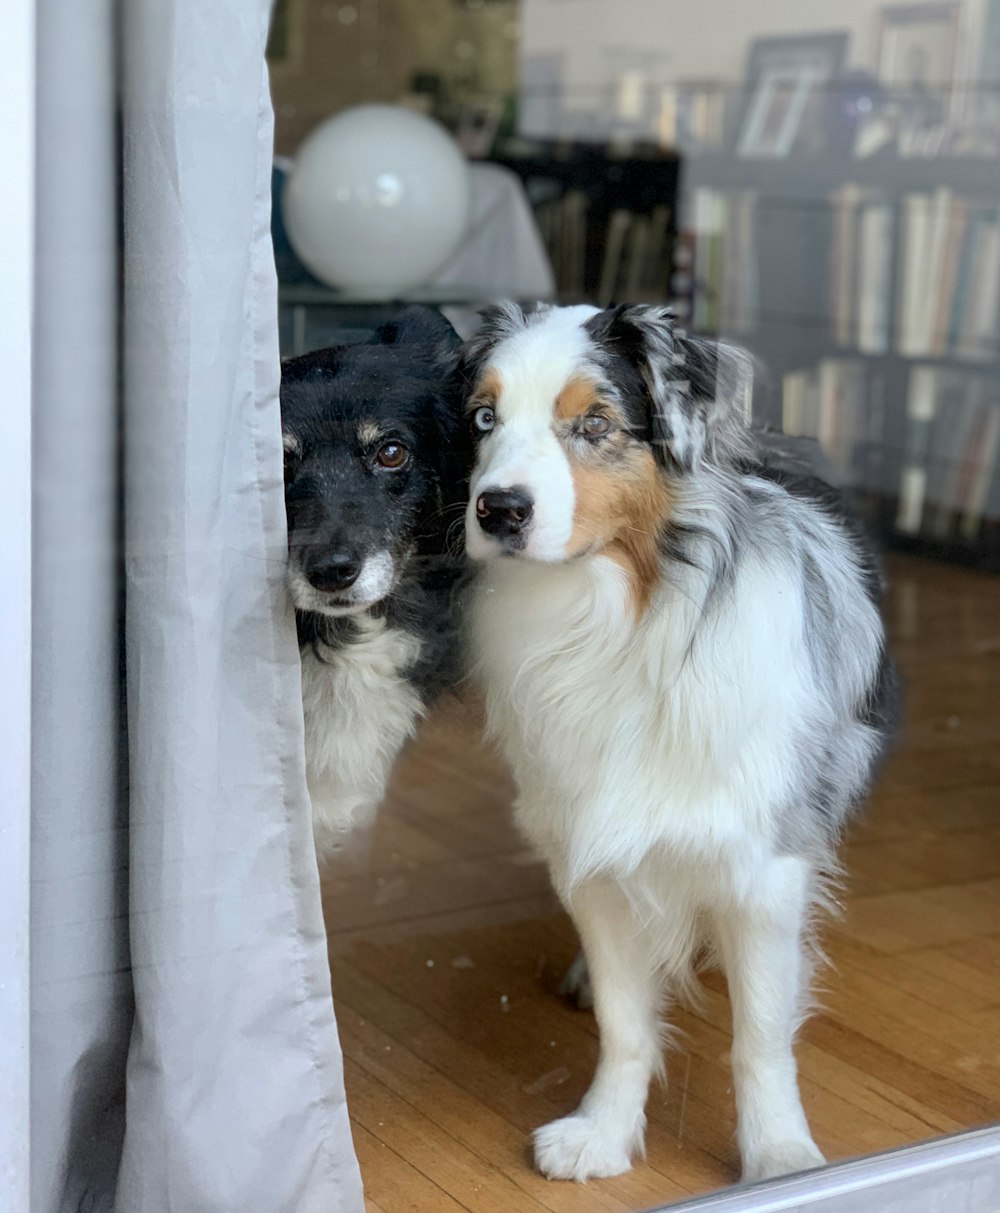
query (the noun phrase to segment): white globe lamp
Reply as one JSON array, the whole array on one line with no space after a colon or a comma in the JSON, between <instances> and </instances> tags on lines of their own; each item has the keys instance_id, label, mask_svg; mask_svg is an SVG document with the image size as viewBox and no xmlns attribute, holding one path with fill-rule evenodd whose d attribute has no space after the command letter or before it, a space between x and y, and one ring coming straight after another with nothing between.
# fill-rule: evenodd
<instances>
[{"instance_id":1,"label":"white globe lamp","mask_svg":"<svg viewBox=\"0 0 1000 1213\"><path fill-rule=\"evenodd\" d=\"M302 143L282 195L282 216L294 251L307 268L325 283L368 298L392 298L429 280L451 257L465 236L470 214L470 174L463 154L448 133L434 120L397 106L372 104L355 107L324 121Z\"/></svg>"}]
</instances>

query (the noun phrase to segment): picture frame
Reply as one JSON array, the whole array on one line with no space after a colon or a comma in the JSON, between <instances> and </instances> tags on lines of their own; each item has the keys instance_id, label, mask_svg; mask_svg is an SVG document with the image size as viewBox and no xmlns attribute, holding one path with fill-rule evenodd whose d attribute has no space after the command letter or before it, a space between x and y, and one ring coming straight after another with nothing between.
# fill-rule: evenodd
<instances>
[{"instance_id":1,"label":"picture frame","mask_svg":"<svg viewBox=\"0 0 1000 1213\"><path fill-rule=\"evenodd\" d=\"M804 142L803 136L808 130L814 150L818 150L822 137L823 86L838 75L844 65L849 37L845 30L820 34L758 39L751 44L747 67L742 120L735 149L741 158L785 159Z\"/></svg>"},{"instance_id":2,"label":"picture frame","mask_svg":"<svg viewBox=\"0 0 1000 1213\"><path fill-rule=\"evenodd\" d=\"M952 109L954 120L961 126L975 128L992 136L994 141L1000 140L1000 0L966 0L962 8L955 71L955 84Z\"/></svg>"},{"instance_id":3,"label":"picture frame","mask_svg":"<svg viewBox=\"0 0 1000 1213\"><path fill-rule=\"evenodd\" d=\"M877 47L877 77L899 106L909 127L926 129L945 124L954 117L955 97L954 85L959 42L960 4L933 2L886 7L881 13Z\"/></svg>"}]
</instances>

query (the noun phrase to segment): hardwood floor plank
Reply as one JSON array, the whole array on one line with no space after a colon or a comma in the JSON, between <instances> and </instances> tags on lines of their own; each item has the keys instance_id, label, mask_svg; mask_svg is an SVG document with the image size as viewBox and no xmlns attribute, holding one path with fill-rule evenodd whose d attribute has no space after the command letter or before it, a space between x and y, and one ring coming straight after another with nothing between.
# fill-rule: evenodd
<instances>
[{"instance_id":1,"label":"hardwood floor plank","mask_svg":"<svg viewBox=\"0 0 1000 1213\"><path fill-rule=\"evenodd\" d=\"M868 895L849 900L843 923L834 923L831 929L834 934L844 934L867 943L878 950L889 953L915 950L926 946L946 947L978 938L987 933L993 933L1000 918L1000 880L987 880L912 891Z\"/></svg>"},{"instance_id":2,"label":"hardwood floor plank","mask_svg":"<svg viewBox=\"0 0 1000 1213\"><path fill-rule=\"evenodd\" d=\"M439 1188L467 1208L472 1204L483 1213L537 1213L545 1207L510 1181L501 1170L467 1148L429 1118L413 1114L417 1110L395 1089L391 1089L355 1060L348 1058L345 1063L345 1077L350 1095L352 1123L359 1124Z\"/></svg>"},{"instance_id":3,"label":"hardwood floor plank","mask_svg":"<svg viewBox=\"0 0 1000 1213\"><path fill-rule=\"evenodd\" d=\"M352 1122L353 1139L366 1189L366 1194L376 1206L398 1213L440 1213L473 1213L468 1207L459 1203L357 1122Z\"/></svg>"},{"instance_id":4,"label":"hardwood floor plank","mask_svg":"<svg viewBox=\"0 0 1000 1213\"><path fill-rule=\"evenodd\" d=\"M356 1064L375 1077L419 1115L428 1119L481 1159L491 1157L506 1179L535 1202L534 1207L543 1207L555 1213L629 1213L629 1207L594 1188L579 1190L567 1185L549 1183L524 1164L528 1144L524 1132L499 1115L492 1108L473 1097L418 1056L397 1037L385 1033L341 1000L338 1006L338 1022L344 1047ZM348 1075L348 1092L353 1104L353 1079Z\"/></svg>"}]
</instances>

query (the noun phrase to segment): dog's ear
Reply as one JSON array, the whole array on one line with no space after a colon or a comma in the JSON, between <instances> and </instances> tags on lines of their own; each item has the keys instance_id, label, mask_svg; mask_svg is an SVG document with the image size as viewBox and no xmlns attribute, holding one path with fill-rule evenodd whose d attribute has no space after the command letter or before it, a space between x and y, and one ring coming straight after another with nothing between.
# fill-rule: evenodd
<instances>
[{"instance_id":1,"label":"dog's ear","mask_svg":"<svg viewBox=\"0 0 1000 1213\"><path fill-rule=\"evenodd\" d=\"M458 392L463 398L474 388L489 354L500 341L525 327L526 319L523 309L517 303L505 302L487 307L480 312L481 324L477 330L462 346L459 352L457 364L453 378Z\"/></svg>"},{"instance_id":2,"label":"dog's ear","mask_svg":"<svg viewBox=\"0 0 1000 1213\"><path fill-rule=\"evenodd\" d=\"M703 461L728 465L746 457L750 448L749 432L750 406L753 381L753 361L747 353L737 347L687 335L676 326L671 311L658 305L625 305L597 314L586 325L597 344L626 359L642 376L650 401L650 436L657 459L672 472L693 472Z\"/></svg>"},{"instance_id":3,"label":"dog's ear","mask_svg":"<svg viewBox=\"0 0 1000 1213\"><path fill-rule=\"evenodd\" d=\"M401 310L374 333L367 343L377 345L423 345L437 354L451 354L461 343L461 339L449 321L436 309L412 303Z\"/></svg>"}]
</instances>

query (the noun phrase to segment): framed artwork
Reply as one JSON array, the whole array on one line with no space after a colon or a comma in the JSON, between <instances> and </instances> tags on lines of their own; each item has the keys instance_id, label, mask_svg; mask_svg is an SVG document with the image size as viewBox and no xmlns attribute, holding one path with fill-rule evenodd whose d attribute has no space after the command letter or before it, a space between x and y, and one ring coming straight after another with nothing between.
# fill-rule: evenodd
<instances>
[{"instance_id":1,"label":"framed artwork","mask_svg":"<svg viewBox=\"0 0 1000 1213\"><path fill-rule=\"evenodd\" d=\"M956 120L964 125L977 127L1000 140L1000 0L967 0L962 9L959 52L956 66L953 110Z\"/></svg>"},{"instance_id":2,"label":"framed artwork","mask_svg":"<svg viewBox=\"0 0 1000 1213\"><path fill-rule=\"evenodd\" d=\"M737 144L737 154L746 158L785 158L804 142L804 135L810 134L814 143L821 138L824 84L839 74L844 62L848 43L846 31L813 35L762 39L751 43L744 96L745 102Z\"/></svg>"},{"instance_id":3,"label":"framed artwork","mask_svg":"<svg viewBox=\"0 0 1000 1213\"><path fill-rule=\"evenodd\" d=\"M879 80L904 111L907 125L926 128L945 123L951 115L958 43L960 6L956 3L931 3L888 7L882 11L877 54L877 72Z\"/></svg>"}]
</instances>

